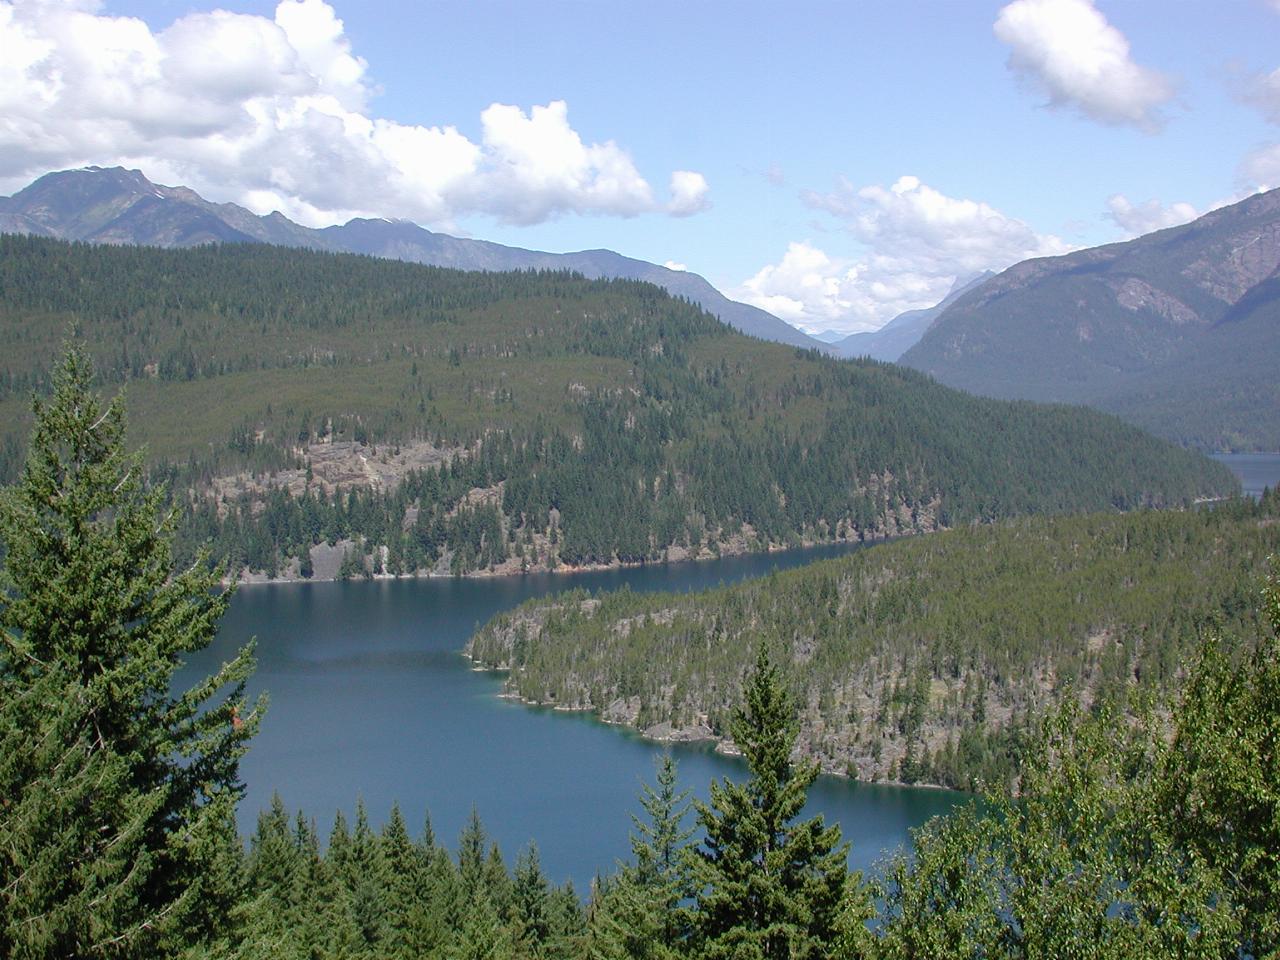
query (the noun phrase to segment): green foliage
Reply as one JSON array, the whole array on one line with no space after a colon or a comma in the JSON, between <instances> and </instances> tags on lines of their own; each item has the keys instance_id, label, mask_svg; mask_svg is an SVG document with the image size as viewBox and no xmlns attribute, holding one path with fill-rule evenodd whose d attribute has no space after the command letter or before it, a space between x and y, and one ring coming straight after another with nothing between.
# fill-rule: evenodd
<instances>
[{"instance_id":1,"label":"green foliage","mask_svg":"<svg viewBox=\"0 0 1280 960\"><path fill-rule=\"evenodd\" d=\"M238 900L236 839L229 828L241 790L236 766L263 706L247 709L242 692L253 663L248 646L214 675L174 694L170 684L184 654L207 645L229 600L204 562L174 572L168 545L173 526L162 489L145 489L140 458L124 453L124 411L119 396L104 407L90 389L91 367L83 352L73 347L58 368L49 402L35 402L35 425L20 482L0 495L0 537L5 559L0 575L0 821L0 954L9 958L170 956L187 944L216 937L228 908Z\"/></svg>"},{"instance_id":2,"label":"green foliage","mask_svg":"<svg viewBox=\"0 0 1280 960\"><path fill-rule=\"evenodd\" d=\"M656 788L645 787L632 841L634 862L600 884L586 912L571 887L553 888L532 845L509 868L474 814L451 858L427 827L414 841L398 808L377 831L359 802L352 828L339 813L324 850L314 823L273 801L244 850L234 830L238 760L262 713L242 696L251 661L248 649L188 691L170 689L182 655L208 643L229 600L204 558L174 572L164 490L145 485L140 458L124 454L123 403L98 401L85 355L73 348L59 368L50 400L35 403L35 428L21 482L0 497L0 956L20 958L139 957L372 958L875 957L1278 957L1280 946L1280 568L1273 564L1257 618L1249 580L1280 530L1275 494L1202 512L1044 519L956 531L694 598L575 595L522 608L489 629L521 665L536 659L547 635L627 651L610 696L642 697L641 713L657 717L641 661L662 662L672 641L725 668L714 687L734 692L735 707L713 717L748 761L750 780L712 784L710 803L694 803L703 838L691 848L673 760L660 762ZM991 692L1037 670L1056 684L1023 712L1056 703L1039 722L1021 721L1014 756L1024 759L1015 794L1002 792L917 832L915 856L896 859L878 887L848 877L838 828L799 818L818 766L803 756L806 722L855 714L897 731L907 749L893 762L908 776L929 776L974 747L967 729L942 758L923 749L940 700L978 725L1009 706ZM880 648L868 703L839 698L831 665ZM684 709L696 708L700 690L686 674L664 679ZM579 682L578 696L599 698L607 685L598 673ZM1180 665L1187 639L1205 633L1190 671ZM1218 634L1253 627L1257 640L1227 644ZM745 639L754 642L754 668L733 659ZM1181 690L1169 709L1153 709L1157 691ZM768 650L788 651L777 667Z\"/></svg>"},{"instance_id":3,"label":"green foliage","mask_svg":"<svg viewBox=\"0 0 1280 960\"><path fill-rule=\"evenodd\" d=\"M689 809L689 790L677 790L677 764L668 752L657 761L656 788L644 784L639 800L646 817L633 816L635 831L630 838L634 860L608 879L595 896L591 921L590 955L594 958L650 958L656 960L678 956L688 933L688 912L681 907L694 893L687 857L689 840L695 832L682 826Z\"/></svg>"},{"instance_id":4,"label":"green foliage","mask_svg":"<svg viewBox=\"0 0 1280 960\"><path fill-rule=\"evenodd\" d=\"M237 958L286 957L399 960L421 957L567 958L579 956L585 925L582 908L571 888L553 889L540 868L535 847L521 853L511 873L488 841L478 818L474 815L460 837L456 862L436 843L429 829L413 841L397 807L380 832L371 830L363 806L358 804L354 831L338 813L326 852L321 852L314 825L299 813L294 827L278 798L261 816L246 861L247 892L239 911L237 927L224 952Z\"/></svg>"},{"instance_id":5,"label":"green foliage","mask_svg":"<svg viewBox=\"0 0 1280 960\"><path fill-rule=\"evenodd\" d=\"M1246 949L1256 957L1280 956L1280 559L1273 558L1271 572L1262 595L1262 618L1270 628L1242 662L1232 661L1216 636L1209 636L1180 706L1175 736L1166 760L1164 776L1152 798L1157 809L1166 811L1174 840L1195 850L1224 880L1243 914Z\"/></svg>"},{"instance_id":6,"label":"green foliage","mask_svg":"<svg viewBox=\"0 0 1280 960\"><path fill-rule=\"evenodd\" d=\"M1205 510L1023 519L912 538L732 586L691 594L637 594L626 590L589 597L580 591L533 600L494 618L471 639L466 650L478 663L510 670L506 687L526 700L600 711L620 698L639 703L633 724L642 730L670 727L705 736L724 736L756 645L762 640L773 645L801 710L798 754L819 760L824 769L870 779L934 782L968 789L1013 777L1039 716L1073 687L1087 699L1126 714L1139 691L1166 693L1178 685L1184 660L1194 655L1205 624L1217 622L1238 635L1254 623L1253 587L1270 553L1280 550L1280 499L1273 494L1256 503L1242 500Z\"/></svg>"},{"instance_id":7,"label":"green foliage","mask_svg":"<svg viewBox=\"0 0 1280 960\"><path fill-rule=\"evenodd\" d=\"M320 544L359 544L347 573L374 572L386 548L388 572L440 571L464 574L507 563L511 569L655 560L719 549L761 549L795 542L871 539L1029 513L1180 503L1236 488L1227 469L1088 410L1004 403L957 394L912 371L868 361L846 362L735 334L699 308L635 281L592 281L562 273L471 274L362 257L243 245L177 251L72 245L36 237L0 238L0 425L0 479L19 463L20 395L45 388L60 329L79 323L107 382L130 382L136 437L150 444L156 472L176 490L195 492L180 523L179 554L185 558L212 541L215 555L273 576ZM370 460L401 444L433 444L452 460L374 487L353 476L329 484L307 474L308 458L333 442L353 444ZM212 481L240 474L240 493Z\"/></svg>"},{"instance_id":8,"label":"green foliage","mask_svg":"<svg viewBox=\"0 0 1280 960\"><path fill-rule=\"evenodd\" d=\"M1073 699L1046 719L1035 742L1016 798L1006 794L991 795L981 816L973 807L916 832L914 857L895 860L884 884L885 910L875 949L884 958L931 957L1275 957L1280 950L1278 849L1280 774L1277 751L1280 716L1280 587L1273 572L1263 596L1266 625L1245 659L1232 663L1213 636L1206 639L1182 695L1166 719L1148 711L1137 725L1123 723L1105 711L1087 717Z\"/></svg>"},{"instance_id":9,"label":"green foliage","mask_svg":"<svg viewBox=\"0 0 1280 960\"><path fill-rule=\"evenodd\" d=\"M693 942L698 955L710 958L791 958L823 956L833 937L845 893L847 848L841 844L839 826L825 827L821 816L795 823L804 806L808 787L818 773L816 764L793 765L791 755L797 732L792 702L762 644L753 671L745 686L745 705L735 713L730 729L736 746L742 751L752 775L745 784L712 782L710 803L695 802L698 819L706 834L701 848L690 858L695 894Z\"/></svg>"}]
</instances>

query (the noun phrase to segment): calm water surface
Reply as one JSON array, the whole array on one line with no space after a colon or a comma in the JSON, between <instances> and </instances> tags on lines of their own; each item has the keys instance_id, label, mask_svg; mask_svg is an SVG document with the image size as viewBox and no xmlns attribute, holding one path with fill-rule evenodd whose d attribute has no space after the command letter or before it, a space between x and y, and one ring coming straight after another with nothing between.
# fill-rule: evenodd
<instances>
[{"instance_id":1,"label":"calm water surface","mask_svg":"<svg viewBox=\"0 0 1280 960\"><path fill-rule=\"evenodd\" d=\"M252 635L258 638L258 666L252 689L268 691L272 704L241 768L248 792L239 814L245 832L277 791L291 810L301 807L327 832L338 808L350 817L357 797L363 797L374 824L381 824L396 801L415 833L429 811L437 836L452 848L473 806L508 859L536 839L547 875L585 890L592 877L629 854L628 833L640 783L653 781L653 760L662 747L580 715L529 708L497 698L501 677L473 670L458 651L479 623L527 598L575 586L612 589L627 583L634 590L692 590L741 579L847 551L839 547L780 554L589 573L478 580L417 580L248 586L237 593L215 643L191 662L184 679L205 675ZM809 811L839 822L852 845L850 864L863 869L906 841L908 828L950 808L961 795L940 791L857 784L841 778L821 777L811 792ZM711 777L744 778L746 766L700 745L676 746L682 784L704 798Z\"/></svg>"},{"instance_id":2,"label":"calm water surface","mask_svg":"<svg viewBox=\"0 0 1280 960\"><path fill-rule=\"evenodd\" d=\"M1270 454L1218 454L1213 457L1228 466L1240 479L1245 495L1256 498L1260 496L1264 487L1275 488L1280 485L1280 452Z\"/></svg>"}]
</instances>

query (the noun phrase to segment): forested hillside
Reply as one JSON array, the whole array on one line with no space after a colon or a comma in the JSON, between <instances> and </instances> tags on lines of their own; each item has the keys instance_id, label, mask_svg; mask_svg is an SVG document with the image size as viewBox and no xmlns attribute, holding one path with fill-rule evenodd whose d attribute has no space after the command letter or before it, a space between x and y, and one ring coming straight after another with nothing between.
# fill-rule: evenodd
<instances>
[{"instance_id":1,"label":"forested hillside","mask_svg":"<svg viewBox=\"0 0 1280 960\"><path fill-rule=\"evenodd\" d=\"M1222 621L1238 634L1252 621L1256 588L1267 555L1280 549L1280 497L1271 492L1260 504L1239 500L1212 510L1022 519L905 540L750 582L699 594L570 593L548 600L533 600L487 624L468 644L468 654L484 666L509 670L508 690L528 701L591 711L659 737L722 737L757 643L768 643L785 666L803 717L798 749L830 770L865 779L935 782L963 788L1007 778L1020 763L1024 740L1045 710L1072 691L1088 703L1107 702L1124 713L1142 692L1169 692L1205 624Z\"/></svg>"},{"instance_id":2,"label":"forested hillside","mask_svg":"<svg viewBox=\"0 0 1280 960\"><path fill-rule=\"evenodd\" d=\"M187 187L170 187L153 183L137 169L91 167L47 173L10 198L0 197L0 231L98 243L180 248L210 243L264 243L322 251L354 253L463 270L503 271L526 270L572 271L590 278L644 280L698 304L729 325L748 334L792 345L826 350L825 346L778 318L754 306L728 299L700 275L684 269L675 270L601 249L564 253L548 253L430 231L407 220L359 219L318 229L305 227L276 212L263 217L233 203L211 203Z\"/></svg>"},{"instance_id":3,"label":"forested hillside","mask_svg":"<svg viewBox=\"0 0 1280 960\"><path fill-rule=\"evenodd\" d=\"M235 828L240 759L263 716L267 697L247 700L245 684L254 666L252 642L188 689L176 674L186 655L208 645L231 598L205 569L173 567L164 492L145 486L138 457L124 449L124 404L93 395L88 358L73 348L59 367L52 396L36 405L36 424L20 482L0 490L0 881L0 956L36 960L87 958L391 960L455 957L567 960L799 958L878 960L913 957L1273 957L1280 946L1280 637L1280 568L1223 618L1250 624L1225 652L1216 631L1209 630L1185 665L1185 691L1126 717L1097 696L1089 714L1068 699L1028 736L1026 765L1016 794L1000 790L914 832L914 851L895 855L881 878L849 874L841 829L802 814L818 765L795 757L802 722L764 630L726 726L746 760L746 779L713 781L706 802L688 797L670 755L659 760L655 787L642 787L628 861L594 881L585 907L570 887L553 888L531 843L510 869L473 814L452 855L439 845L428 820L416 841L397 807L377 833L358 800L353 829L339 812L323 850L316 822L275 800L246 844ZM1160 524L1131 540L1136 515L1109 519L1113 541L1160 558L1178 542L1234 571L1247 552L1232 548L1242 529L1277 529L1271 496L1195 518L1223 541ZM1185 579L1176 583L1170 611L1195 598ZM1076 534L1105 534L1085 519Z\"/></svg>"},{"instance_id":4,"label":"forested hillside","mask_svg":"<svg viewBox=\"0 0 1280 960\"><path fill-rule=\"evenodd\" d=\"M563 273L475 274L374 259L242 244L185 250L90 246L29 237L0 237L0 475L13 478L27 424L27 394L45 389L47 371L70 329L84 338L105 384L128 384L133 440L146 443L156 476L191 494L179 538L179 556L210 540L217 554L271 575L467 572L663 559L816 541L883 537L1021 514L1176 504L1238 488L1226 468L1087 410L977 399L940 386L919 374L872 362L844 362L738 335L701 310L646 283L589 280Z\"/></svg>"}]
</instances>

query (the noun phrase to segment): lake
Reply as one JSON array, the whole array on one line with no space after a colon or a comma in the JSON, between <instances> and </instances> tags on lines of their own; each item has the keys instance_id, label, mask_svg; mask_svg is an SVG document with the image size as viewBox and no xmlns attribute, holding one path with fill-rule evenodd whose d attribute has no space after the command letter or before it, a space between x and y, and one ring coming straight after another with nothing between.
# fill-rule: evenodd
<instances>
[{"instance_id":1,"label":"lake","mask_svg":"<svg viewBox=\"0 0 1280 960\"><path fill-rule=\"evenodd\" d=\"M248 790L240 809L241 828L247 834L275 791L292 811L300 807L327 832L339 807L350 817L357 797L362 797L376 826L397 801L415 834L429 811L437 837L452 849L473 806L509 861L532 840L537 842L545 871L557 883L569 879L584 893L593 877L629 855L628 837L641 783L654 781L653 763L664 747L581 715L525 707L499 698L501 676L472 669L459 650L479 623L527 598L578 586L590 589L692 590L726 583L846 552L851 547L830 547L776 554L565 575L544 574L509 578L354 581L253 586L239 589L214 644L194 658L182 675L189 682L208 673L252 635L258 637L258 666L251 691L268 690L272 705L240 768ZM839 823L851 845L850 865L863 870L908 840L908 829L949 808L963 796L945 791L863 784L823 775L811 790L809 809ZM675 745L681 784L705 799L712 777L745 778L745 763L713 753L708 745Z\"/></svg>"},{"instance_id":2,"label":"lake","mask_svg":"<svg viewBox=\"0 0 1280 960\"><path fill-rule=\"evenodd\" d=\"M1245 495L1258 498L1265 487L1274 488L1280 485L1280 453L1262 454L1218 454L1212 457L1228 466L1240 479Z\"/></svg>"}]
</instances>

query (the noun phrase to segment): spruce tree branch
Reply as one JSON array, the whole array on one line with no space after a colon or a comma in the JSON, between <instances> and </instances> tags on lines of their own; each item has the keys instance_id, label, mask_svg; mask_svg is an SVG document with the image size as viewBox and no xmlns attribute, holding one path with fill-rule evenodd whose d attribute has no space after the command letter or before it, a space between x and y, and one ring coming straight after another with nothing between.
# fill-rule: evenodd
<instances>
[{"instance_id":1,"label":"spruce tree branch","mask_svg":"<svg viewBox=\"0 0 1280 960\"><path fill-rule=\"evenodd\" d=\"M30 653L21 642L14 637L6 630L0 632L0 636L4 641L16 654L33 663L43 667L48 667L47 663Z\"/></svg>"}]
</instances>

